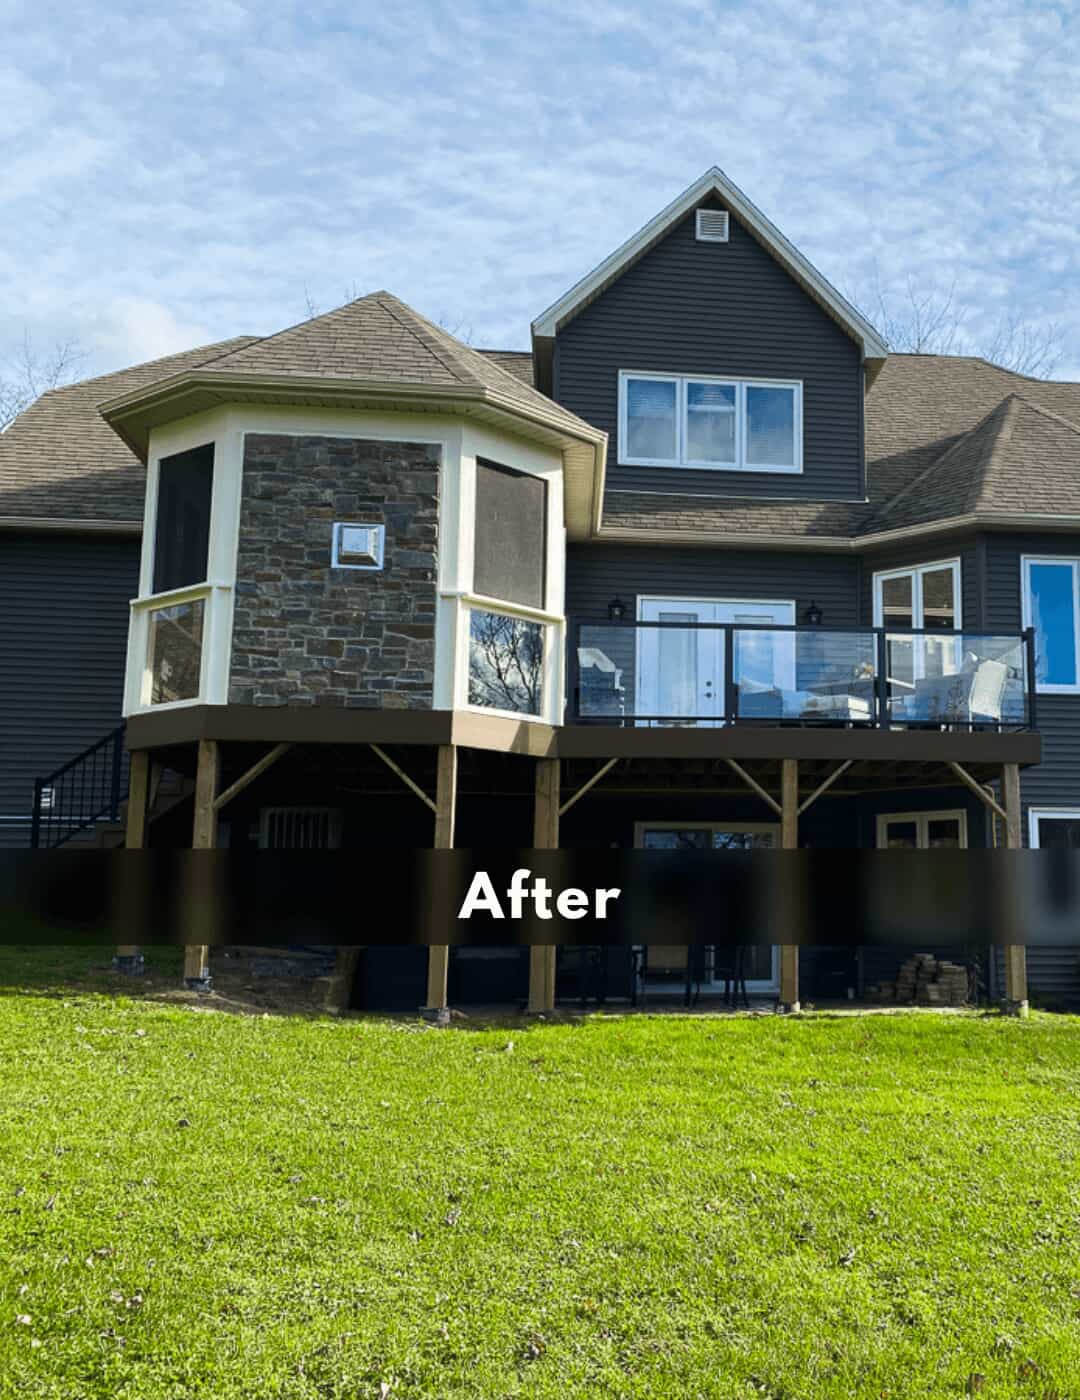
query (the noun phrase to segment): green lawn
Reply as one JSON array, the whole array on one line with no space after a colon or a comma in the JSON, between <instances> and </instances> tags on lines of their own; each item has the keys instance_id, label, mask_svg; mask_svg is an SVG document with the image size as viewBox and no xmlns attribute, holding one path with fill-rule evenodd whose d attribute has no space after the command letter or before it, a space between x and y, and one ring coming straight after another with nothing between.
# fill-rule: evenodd
<instances>
[{"instance_id":1,"label":"green lawn","mask_svg":"<svg viewBox=\"0 0 1080 1400\"><path fill-rule=\"evenodd\" d=\"M1062 1400L1080 1395L1080 1029L1077 1019L941 1016L757 1018L601 1017L565 1025L439 1031L411 1023L210 1014L87 990L49 990L92 956L37 962L31 979L9 949L0 959L0 1396L36 1397L255 1397L651 1397L948 1397L974 1393Z\"/></svg>"}]
</instances>

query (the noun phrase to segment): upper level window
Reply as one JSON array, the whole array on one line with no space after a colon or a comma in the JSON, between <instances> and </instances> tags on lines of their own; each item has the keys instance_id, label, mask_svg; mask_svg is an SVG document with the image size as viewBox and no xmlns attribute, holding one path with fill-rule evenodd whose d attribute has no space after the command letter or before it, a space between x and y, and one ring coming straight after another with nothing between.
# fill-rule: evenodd
<instances>
[{"instance_id":1,"label":"upper level window","mask_svg":"<svg viewBox=\"0 0 1080 1400\"><path fill-rule=\"evenodd\" d=\"M543 478L478 460L476 474L473 590L477 594L524 606L542 609L545 605L547 483Z\"/></svg>"},{"instance_id":2,"label":"upper level window","mask_svg":"<svg viewBox=\"0 0 1080 1400\"><path fill-rule=\"evenodd\" d=\"M1023 626L1035 628L1035 677L1037 689L1049 693L1080 693L1078 662L1080 656L1080 591L1078 587L1079 559L1044 557L1023 557L1022 562L1022 594Z\"/></svg>"},{"instance_id":3,"label":"upper level window","mask_svg":"<svg viewBox=\"0 0 1080 1400\"><path fill-rule=\"evenodd\" d=\"M158 480L154 540L153 593L157 594L203 582L207 576L214 455L213 443L160 459L158 466Z\"/></svg>"},{"instance_id":4,"label":"upper level window","mask_svg":"<svg viewBox=\"0 0 1080 1400\"><path fill-rule=\"evenodd\" d=\"M802 471L802 385L795 381L759 381L622 372L619 381L619 458L624 464L790 473Z\"/></svg>"}]
</instances>

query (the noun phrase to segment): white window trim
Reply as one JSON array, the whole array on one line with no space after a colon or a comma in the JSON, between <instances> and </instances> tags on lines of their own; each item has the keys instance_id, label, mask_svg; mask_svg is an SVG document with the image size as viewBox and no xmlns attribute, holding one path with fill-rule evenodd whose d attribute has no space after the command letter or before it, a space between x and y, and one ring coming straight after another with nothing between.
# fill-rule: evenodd
<instances>
[{"instance_id":1,"label":"white window trim","mask_svg":"<svg viewBox=\"0 0 1080 1400\"><path fill-rule=\"evenodd\" d=\"M456 681L453 708L466 710L475 714L501 717L521 721L560 723L563 670L565 619L559 615L470 593L459 593L443 596L456 609L458 646L455 670ZM474 704L469 699L470 615L472 611L488 612L535 622L543 627L544 649L540 713L507 710Z\"/></svg>"},{"instance_id":2,"label":"white window trim","mask_svg":"<svg viewBox=\"0 0 1080 1400\"><path fill-rule=\"evenodd\" d=\"M471 424L464 427L459 469L450 480L442 479L447 522L457 520L457 551L452 557L441 549L439 594L440 634L453 660L448 694L436 684L436 709L445 695L452 709L528 723L561 724L565 701L565 528L563 522L564 499L562 463L536 447ZM537 607L480 594L474 588L477 461L481 459L546 481L546 541L544 605ZM469 702L470 613L473 609L540 623L543 627L544 647L540 713L535 714L476 705Z\"/></svg>"},{"instance_id":3,"label":"white window trim","mask_svg":"<svg viewBox=\"0 0 1080 1400\"><path fill-rule=\"evenodd\" d=\"M803 470L803 382L799 380L693 374L679 375L650 371L620 370L618 385L618 464L629 466L646 466L695 470L774 474L801 474ZM736 391L735 420L736 449L734 462L724 463L694 460L687 457L688 383L713 383L734 387ZM675 384L675 424L676 454L673 459L630 456L625 449L628 439L628 407L627 384L632 379ZM772 464L750 463L746 460L746 391L750 388L781 388L791 390L794 397L794 464Z\"/></svg>"},{"instance_id":4,"label":"white window trim","mask_svg":"<svg viewBox=\"0 0 1080 1400\"><path fill-rule=\"evenodd\" d=\"M1029 845L1030 849L1040 849L1039 823L1043 820L1080 820L1080 809L1070 808L1038 807L1029 809L1028 816L1028 825Z\"/></svg>"},{"instance_id":5,"label":"white window trim","mask_svg":"<svg viewBox=\"0 0 1080 1400\"><path fill-rule=\"evenodd\" d=\"M927 829L931 821L954 819L958 821L960 844L960 849L968 849L967 812L963 809L947 809L949 810L878 813L876 828L876 849L886 849L885 840L888 825L897 822L914 822L917 828L916 849L921 850L929 849L927 842Z\"/></svg>"},{"instance_id":6,"label":"white window trim","mask_svg":"<svg viewBox=\"0 0 1080 1400\"><path fill-rule=\"evenodd\" d=\"M1021 555L1021 591L1022 625L1025 629L1034 626L1031 601L1030 572L1031 564L1054 565L1070 568L1073 576L1072 589L1073 613L1074 653L1076 660L1076 678L1072 684L1049 683L1038 680L1038 639L1036 635L1035 675L1031 679L1037 693L1071 695L1080 694L1080 559L1070 556L1036 555Z\"/></svg>"},{"instance_id":7,"label":"white window trim","mask_svg":"<svg viewBox=\"0 0 1080 1400\"><path fill-rule=\"evenodd\" d=\"M912 576L912 605L913 627L924 628L923 586L922 577L924 573L951 569L953 576L955 630L962 630L962 575L961 558L955 557L922 564L910 565L883 571L875 571L873 575L873 625L877 628L884 627L883 584L889 580Z\"/></svg>"}]
</instances>

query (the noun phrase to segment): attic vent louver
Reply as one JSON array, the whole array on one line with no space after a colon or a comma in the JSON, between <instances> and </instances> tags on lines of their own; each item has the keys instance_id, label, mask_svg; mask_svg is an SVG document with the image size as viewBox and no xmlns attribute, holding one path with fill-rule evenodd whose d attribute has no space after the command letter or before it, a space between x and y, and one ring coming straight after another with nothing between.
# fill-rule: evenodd
<instances>
[{"instance_id":1,"label":"attic vent louver","mask_svg":"<svg viewBox=\"0 0 1080 1400\"><path fill-rule=\"evenodd\" d=\"M714 209L698 209L696 213L696 237L698 241L727 242L729 234L729 216L727 211Z\"/></svg>"}]
</instances>

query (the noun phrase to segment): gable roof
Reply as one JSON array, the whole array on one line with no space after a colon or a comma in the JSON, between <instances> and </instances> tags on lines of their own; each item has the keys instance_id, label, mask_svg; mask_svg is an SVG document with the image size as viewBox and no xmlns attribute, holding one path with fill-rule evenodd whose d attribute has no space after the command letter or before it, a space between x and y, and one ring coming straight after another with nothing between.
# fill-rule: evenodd
<instances>
[{"instance_id":1,"label":"gable roof","mask_svg":"<svg viewBox=\"0 0 1080 1400\"><path fill-rule=\"evenodd\" d=\"M200 365L251 343L251 337L237 337L47 391L22 412L0 436L0 519L83 522L122 522L141 527L145 479L139 463L99 415L99 405L118 394L136 390L172 374Z\"/></svg>"},{"instance_id":2,"label":"gable roof","mask_svg":"<svg viewBox=\"0 0 1080 1400\"><path fill-rule=\"evenodd\" d=\"M870 322L826 279L718 167L711 168L540 315L532 324L534 344L553 341L557 331L669 232L671 228L707 198L716 194L730 211L825 310L860 346L864 360L881 361L888 355L888 346Z\"/></svg>"}]
</instances>

